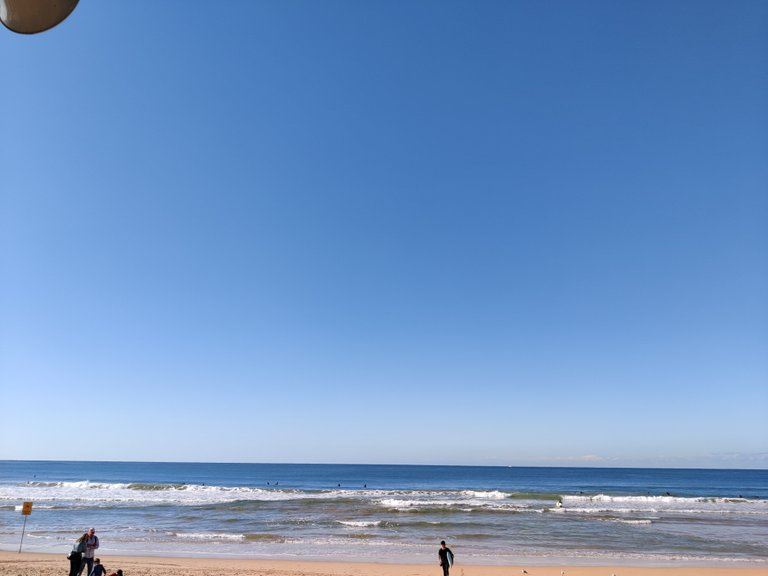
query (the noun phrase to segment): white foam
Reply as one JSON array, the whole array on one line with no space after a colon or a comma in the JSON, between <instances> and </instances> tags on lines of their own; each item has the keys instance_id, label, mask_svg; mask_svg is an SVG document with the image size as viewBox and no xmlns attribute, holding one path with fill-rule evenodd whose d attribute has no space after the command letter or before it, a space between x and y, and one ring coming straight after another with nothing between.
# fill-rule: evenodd
<instances>
[{"instance_id":1,"label":"white foam","mask_svg":"<svg viewBox=\"0 0 768 576\"><path fill-rule=\"evenodd\" d=\"M500 491L465 491L461 493L469 498L482 499L505 499L509 496L505 493Z\"/></svg>"},{"instance_id":2,"label":"white foam","mask_svg":"<svg viewBox=\"0 0 768 576\"><path fill-rule=\"evenodd\" d=\"M656 514L662 513L695 515L702 514L768 515L768 501L726 498L686 497L664 496L618 496L602 494L592 496L578 495L563 495L563 510L588 514L604 514L608 513L629 514L645 513Z\"/></svg>"},{"instance_id":3,"label":"white foam","mask_svg":"<svg viewBox=\"0 0 768 576\"><path fill-rule=\"evenodd\" d=\"M533 504L540 504L540 502L507 499L488 495L493 493L483 493L487 495L480 498L470 497L470 493L465 492L466 498L457 498L457 493L446 493L437 497L420 495L415 493L408 494L411 496L423 496L419 498L386 498L377 500L378 504L384 508L404 511L437 508L453 509L465 511L471 511L476 509L506 511L529 511L534 508Z\"/></svg>"},{"instance_id":4,"label":"white foam","mask_svg":"<svg viewBox=\"0 0 768 576\"><path fill-rule=\"evenodd\" d=\"M245 540L246 536L243 534L232 534L210 533L173 533L174 536L181 539L192 540L219 540L232 541Z\"/></svg>"},{"instance_id":5,"label":"white foam","mask_svg":"<svg viewBox=\"0 0 768 576\"><path fill-rule=\"evenodd\" d=\"M165 505L184 506L227 504L238 502L355 499L389 509L404 511L415 511L431 509L481 510L505 512L541 512L542 500L513 498L499 490L431 491L405 490L305 490L193 484L110 483L83 480L75 482L36 482L12 485L0 485L0 506L11 510L22 501L33 500L37 508L92 508ZM637 495L629 496L599 494L595 495L562 495L563 510L571 513L620 515L639 514L643 515L672 514L728 514L768 516L768 500L749 499Z\"/></svg>"},{"instance_id":6,"label":"white foam","mask_svg":"<svg viewBox=\"0 0 768 576\"><path fill-rule=\"evenodd\" d=\"M76 482L34 483L19 485L0 485L0 506L5 502L14 504L19 501L30 500L37 502L54 502L73 507L168 504L173 505L201 505L234 502L242 500L251 501L279 501L309 499L331 499L349 496L349 492L340 490L326 491L310 491L198 485L192 485L117 483L105 483L85 481Z\"/></svg>"},{"instance_id":7,"label":"white foam","mask_svg":"<svg viewBox=\"0 0 768 576\"><path fill-rule=\"evenodd\" d=\"M336 522L338 523L347 526L359 528L371 527L380 526L382 521L340 521L342 520Z\"/></svg>"},{"instance_id":8,"label":"white foam","mask_svg":"<svg viewBox=\"0 0 768 576\"><path fill-rule=\"evenodd\" d=\"M611 518L600 519L600 520L610 522L633 525L648 525L652 524L652 520L648 519L633 519Z\"/></svg>"}]
</instances>

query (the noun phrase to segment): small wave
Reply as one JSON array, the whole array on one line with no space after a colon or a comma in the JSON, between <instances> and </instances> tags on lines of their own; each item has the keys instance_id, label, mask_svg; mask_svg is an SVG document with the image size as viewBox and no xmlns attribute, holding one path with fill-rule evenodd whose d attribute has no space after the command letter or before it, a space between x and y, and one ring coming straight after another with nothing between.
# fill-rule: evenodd
<instances>
[{"instance_id":1,"label":"small wave","mask_svg":"<svg viewBox=\"0 0 768 576\"><path fill-rule=\"evenodd\" d=\"M468 490L462 492L462 495L467 496L471 498L484 499L492 499L496 500L500 499L504 499L508 497L508 494L500 491L472 491Z\"/></svg>"},{"instance_id":2,"label":"small wave","mask_svg":"<svg viewBox=\"0 0 768 576\"><path fill-rule=\"evenodd\" d=\"M641 514L700 515L708 515L712 514L733 515L768 516L768 501L724 498L683 497L669 496L620 496L601 494L591 496L573 495L563 495L563 509L571 512L587 514Z\"/></svg>"},{"instance_id":3,"label":"small wave","mask_svg":"<svg viewBox=\"0 0 768 576\"><path fill-rule=\"evenodd\" d=\"M229 541L246 540L246 534L233 534L211 533L173 533L174 536L180 539L189 540L222 540Z\"/></svg>"},{"instance_id":4,"label":"small wave","mask_svg":"<svg viewBox=\"0 0 768 576\"><path fill-rule=\"evenodd\" d=\"M346 526L359 528L380 526L382 521L344 521L340 520L336 522Z\"/></svg>"},{"instance_id":5,"label":"small wave","mask_svg":"<svg viewBox=\"0 0 768 576\"><path fill-rule=\"evenodd\" d=\"M64 507L52 505L41 504L34 502L34 511L45 510L50 510L63 509ZM6 507L0 507L0 509L6 508L7 509L11 509L16 512L20 512L24 509L22 505L14 505Z\"/></svg>"},{"instance_id":6,"label":"small wave","mask_svg":"<svg viewBox=\"0 0 768 576\"><path fill-rule=\"evenodd\" d=\"M538 502L541 501L557 501L561 499L562 495L556 493L520 492L516 492L507 495L508 499L523 500L529 500Z\"/></svg>"},{"instance_id":7,"label":"small wave","mask_svg":"<svg viewBox=\"0 0 768 576\"><path fill-rule=\"evenodd\" d=\"M391 526L394 528L404 527L410 529L421 529L425 528L430 529L441 526L453 526L453 522L429 521L420 521L391 522L386 522L384 526Z\"/></svg>"},{"instance_id":8,"label":"small wave","mask_svg":"<svg viewBox=\"0 0 768 576\"><path fill-rule=\"evenodd\" d=\"M563 495L563 501L576 502L600 502L623 503L680 504L700 503L709 504L727 503L730 504L746 504L750 503L755 504L767 501L755 500L744 498L702 497L684 497L668 495L619 495L597 494L595 495Z\"/></svg>"},{"instance_id":9,"label":"small wave","mask_svg":"<svg viewBox=\"0 0 768 576\"><path fill-rule=\"evenodd\" d=\"M246 540L251 541L271 543L284 543L287 539L284 537L279 535L264 533L253 533L251 534L246 534L245 537Z\"/></svg>"},{"instance_id":10,"label":"small wave","mask_svg":"<svg viewBox=\"0 0 768 576\"><path fill-rule=\"evenodd\" d=\"M130 483L126 488L131 490L146 491L159 491L182 490L188 489L186 484L163 484L141 483Z\"/></svg>"},{"instance_id":11,"label":"small wave","mask_svg":"<svg viewBox=\"0 0 768 576\"><path fill-rule=\"evenodd\" d=\"M634 525L649 525L653 523L652 519L646 518L637 518L633 519L629 518L624 518L608 515L604 516L597 516L592 519L607 522L611 522L623 524Z\"/></svg>"},{"instance_id":12,"label":"small wave","mask_svg":"<svg viewBox=\"0 0 768 576\"><path fill-rule=\"evenodd\" d=\"M9 501L32 500L36 502L54 502L60 505L65 504L71 507L99 506L212 505L232 503L302 501L311 505L324 502L359 502L359 499L350 498L350 492L341 490L310 490L245 487L212 486L197 484L160 483L109 483L84 481L40 482L16 485L0 485L0 506Z\"/></svg>"},{"instance_id":13,"label":"small wave","mask_svg":"<svg viewBox=\"0 0 768 576\"><path fill-rule=\"evenodd\" d=\"M453 502L426 501L422 500L411 500L395 499L389 498L391 499L384 499L379 501L380 504L385 507L399 509L403 508L422 507L428 506L443 507L447 507L453 504Z\"/></svg>"},{"instance_id":14,"label":"small wave","mask_svg":"<svg viewBox=\"0 0 768 576\"><path fill-rule=\"evenodd\" d=\"M535 504L529 501L525 502L495 497L464 499L449 498L439 499L430 498L426 499L387 498L376 501L378 505L394 511L413 511L435 513L459 511L468 512L476 509L485 512L499 511L504 512L512 512L529 510Z\"/></svg>"}]
</instances>

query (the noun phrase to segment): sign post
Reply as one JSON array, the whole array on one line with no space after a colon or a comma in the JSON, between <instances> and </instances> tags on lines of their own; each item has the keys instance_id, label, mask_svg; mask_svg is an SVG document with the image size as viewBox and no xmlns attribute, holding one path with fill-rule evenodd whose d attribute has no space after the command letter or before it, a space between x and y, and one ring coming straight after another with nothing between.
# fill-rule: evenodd
<instances>
[{"instance_id":1,"label":"sign post","mask_svg":"<svg viewBox=\"0 0 768 576\"><path fill-rule=\"evenodd\" d=\"M33 502L28 501L23 503L21 512L24 517L24 521L19 550L19 553L21 553L27 518L30 514L31 516Z\"/></svg>"}]
</instances>

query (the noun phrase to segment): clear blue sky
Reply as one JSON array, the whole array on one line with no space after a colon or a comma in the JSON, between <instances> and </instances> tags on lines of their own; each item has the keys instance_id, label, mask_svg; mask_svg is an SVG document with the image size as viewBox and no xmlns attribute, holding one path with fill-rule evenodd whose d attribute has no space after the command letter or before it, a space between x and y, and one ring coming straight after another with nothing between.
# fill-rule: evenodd
<instances>
[{"instance_id":1,"label":"clear blue sky","mask_svg":"<svg viewBox=\"0 0 768 576\"><path fill-rule=\"evenodd\" d=\"M768 8L764 1L541 2L359 1L120 2L83 0L69 19L48 33L27 37L0 30L2 69L0 148L0 458L311 462L768 467Z\"/></svg>"}]
</instances>

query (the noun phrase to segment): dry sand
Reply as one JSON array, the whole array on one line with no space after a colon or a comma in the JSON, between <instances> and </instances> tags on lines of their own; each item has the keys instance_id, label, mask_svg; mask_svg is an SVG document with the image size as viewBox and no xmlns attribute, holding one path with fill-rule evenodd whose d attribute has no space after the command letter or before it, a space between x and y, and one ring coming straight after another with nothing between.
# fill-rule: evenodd
<instances>
[{"instance_id":1,"label":"dry sand","mask_svg":"<svg viewBox=\"0 0 768 576\"><path fill-rule=\"evenodd\" d=\"M387 564L332 562L286 561L200 558L134 557L100 554L102 562L109 574L120 567L126 576L443 576L439 565ZM457 564L451 571L451 576L521 576L524 569L529 576L561 576L561 570L568 576L687 576L768 576L768 568L746 567L714 567L686 566L676 567L618 566L572 567L560 565L546 566L462 566ZM64 554L49 554L0 552L0 576L68 576L69 563Z\"/></svg>"}]
</instances>

